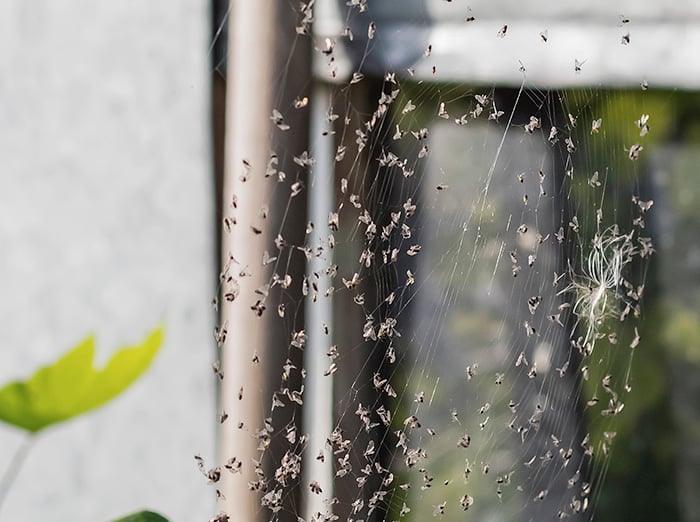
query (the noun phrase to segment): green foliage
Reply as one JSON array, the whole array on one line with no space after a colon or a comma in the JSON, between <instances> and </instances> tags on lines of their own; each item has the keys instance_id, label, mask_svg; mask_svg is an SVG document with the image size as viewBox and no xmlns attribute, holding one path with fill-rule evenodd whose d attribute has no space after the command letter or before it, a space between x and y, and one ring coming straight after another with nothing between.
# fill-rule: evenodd
<instances>
[{"instance_id":1,"label":"green foliage","mask_svg":"<svg viewBox=\"0 0 700 522\"><path fill-rule=\"evenodd\" d=\"M113 522L168 522L168 519L154 512L150 511L141 511L116 520Z\"/></svg>"},{"instance_id":2,"label":"green foliage","mask_svg":"<svg viewBox=\"0 0 700 522\"><path fill-rule=\"evenodd\" d=\"M663 326L663 339L675 356L679 358L683 363L689 363L695 365L700 365L700 319L697 314L696 310L689 309L676 305L669 305L669 311L667 315L667 320Z\"/></svg>"},{"instance_id":3,"label":"green foliage","mask_svg":"<svg viewBox=\"0 0 700 522\"><path fill-rule=\"evenodd\" d=\"M93 362L95 349L93 336L88 337L53 364L39 369L29 380L13 382L0 389L0 420L34 433L56 423L62 422L102 405L119 395L147 369L161 346L164 329L159 326L142 343L120 349L103 369L94 369Z\"/></svg>"}]
</instances>

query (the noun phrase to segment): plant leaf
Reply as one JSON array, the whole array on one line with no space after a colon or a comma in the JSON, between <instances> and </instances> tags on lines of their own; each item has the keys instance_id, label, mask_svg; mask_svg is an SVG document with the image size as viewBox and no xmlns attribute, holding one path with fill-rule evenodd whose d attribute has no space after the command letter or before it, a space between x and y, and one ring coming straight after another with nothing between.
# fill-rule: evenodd
<instances>
[{"instance_id":1,"label":"plant leaf","mask_svg":"<svg viewBox=\"0 0 700 522\"><path fill-rule=\"evenodd\" d=\"M113 521L114 522L168 522L168 519L154 512L150 511L141 511Z\"/></svg>"},{"instance_id":2,"label":"plant leaf","mask_svg":"<svg viewBox=\"0 0 700 522\"><path fill-rule=\"evenodd\" d=\"M143 343L119 349L103 369L94 369L93 362L95 349L93 336L89 336L53 364L40 369L28 380L9 383L0 390L0 420L34 433L50 425L64 421L102 405L120 394L148 368L162 344L163 330L160 326L149 334Z\"/></svg>"}]
</instances>

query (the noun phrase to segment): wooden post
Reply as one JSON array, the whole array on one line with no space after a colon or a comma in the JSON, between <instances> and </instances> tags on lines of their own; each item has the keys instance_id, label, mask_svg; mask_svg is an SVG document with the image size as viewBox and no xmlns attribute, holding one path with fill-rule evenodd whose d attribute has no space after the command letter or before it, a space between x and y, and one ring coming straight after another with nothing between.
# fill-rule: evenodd
<instances>
[{"instance_id":1,"label":"wooden post","mask_svg":"<svg viewBox=\"0 0 700 522\"><path fill-rule=\"evenodd\" d=\"M240 473L222 472L221 491L224 497L220 504L221 509L235 520L255 521L261 511L259 495L251 491L248 484L256 479L253 460L257 457L258 441L254 433L261 426L265 409L264 372L266 337L262 321L255 309L260 296L254 292L268 281L263 271L262 258L268 241L269 227L264 226L260 210L269 200L269 184L264 176L270 151L270 121L273 85L273 50L276 32L274 0L233 0L231 4L228 53L225 158L223 193L222 272L221 323L219 337L222 341L222 367L221 406L230 417L222 424L221 443L221 462L241 463Z\"/></svg>"}]
</instances>

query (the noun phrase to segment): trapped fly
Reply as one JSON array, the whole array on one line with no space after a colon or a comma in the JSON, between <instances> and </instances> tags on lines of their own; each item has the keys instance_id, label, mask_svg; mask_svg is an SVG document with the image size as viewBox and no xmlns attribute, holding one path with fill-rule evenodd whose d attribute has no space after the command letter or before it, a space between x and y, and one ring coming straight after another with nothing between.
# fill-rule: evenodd
<instances>
[{"instance_id":1,"label":"trapped fly","mask_svg":"<svg viewBox=\"0 0 700 522\"><path fill-rule=\"evenodd\" d=\"M488 105L490 101L489 96L486 94L477 94L473 96L477 102L484 107Z\"/></svg>"},{"instance_id":2,"label":"trapped fly","mask_svg":"<svg viewBox=\"0 0 700 522\"><path fill-rule=\"evenodd\" d=\"M376 26L374 22L370 22L368 26L368 30L367 35L368 33L368 39L370 39L370 40L374 38L376 31Z\"/></svg>"},{"instance_id":3,"label":"trapped fly","mask_svg":"<svg viewBox=\"0 0 700 522\"><path fill-rule=\"evenodd\" d=\"M501 110L497 110L496 106L494 101L492 112L489 115L488 120L498 121L500 117L505 113Z\"/></svg>"},{"instance_id":4,"label":"trapped fly","mask_svg":"<svg viewBox=\"0 0 700 522\"><path fill-rule=\"evenodd\" d=\"M283 115L277 109L273 109L272 114L270 118L280 130L285 131L290 129L290 126L284 122Z\"/></svg>"},{"instance_id":5,"label":"trapped fly","mask_svg":"<svg viewBox=\"0 0 700 522\"><path fill-rule=\"evenodd\" d=\"M308 97L305 96L300 98L296 98L293 102L293 107L296 109L304 108L308 105L309 101Z\"/></svg>"},{"instance_id":6,"label":"trapped fly","mask_svg":"<svg viewBox=\"0 0 700 522\"><path fill-rule=\"evenodd\" d=\"M648 114L642 114L640 118L640 119L635 122L636 126L640 129L640 137L644 136L649 132L649 128L648 124L649 116Z\"/></svg>"},{"instance_id":7,"label":"trapped fly","mask_svg":"<svg viewBox=\"0 0 700 522\"><path fill-rule=\"evenodd\" d=\"M629 148L628 155L629 159L634 161L638 160L640 152L645 148L639 144L634 144Z\"/></svg>"}]
</instances>

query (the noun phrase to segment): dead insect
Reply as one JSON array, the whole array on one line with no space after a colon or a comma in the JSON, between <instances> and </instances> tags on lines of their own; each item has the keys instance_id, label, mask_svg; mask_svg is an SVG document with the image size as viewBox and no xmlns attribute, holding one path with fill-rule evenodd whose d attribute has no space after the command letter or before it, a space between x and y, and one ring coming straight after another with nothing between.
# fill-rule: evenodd
<instances>
[{"instance_id":1,"label":"dead insect","mask_svg":"<svg viewBox=\"0 0 700 522\"><path fill-rule=\"evenodd\" d=\"M534 116L530 116L530 120L529 123L524 126L524 129L526 133L531 134L533 133L535 129L539 129L541 126L540 120L536 117Z\"/></svg>"},{"instance_id":2,"label":"dead insect","mask_svg":"<svg viewBox=\"0 0 700 522\"><path fill-rule=\"evenodd\" d=\"M576 233L578 233L580 228L579 222L577 216L573 216L571 222L570 220L569 227Z\"/></svg>"},{"instance_id":3,"label":"dead insect","mask_svg":"<svg viewBox=\"0 0 700 522\"><path fill-rule=\"evenodd\" d=\"M218 346L221 347L224 343L226 339L227 335L227 322L223 326L219 327L218 326L214 328L214 337L216 341Z\"/></svg>"},{"instance_id":4,"label":"dead insect","mask_svg":"<svg viewBox=\"0 0 700 522\"><path fill-rule=\"evenodd\" d=\"M407 270L407 279L405 285L407 287L412 285L415 283L415 279L414 274L410 271L412 270Z\"/></svg>"},{"instance_id":5,"label":"dead insect","mask_svg":"<svg viewBox=\"0 0 700 522\"><path fill-rule=\"evenodd\" d=\"M417 245L412 245L406 252L408 256L414 256L418 254L418 252L422 249L421 245L415 244Z\"/></svg>"},{"instance_id":6,"label":"dead insect","mask_svg":"<svg viewBox=\"0 0 700 522\"><path fill-rule=\"evenodd\" d=\"M635 122L636 126L640 129L640 137L644 136L649 132L649 128L648 124L649 116L648 114L642 114L640 118L640 119Z\"/></svg>"},{"instance_id":7,"label":"dead insect","mask_svg":"<svg viewBox=\"0 0 700 522\"><path fill-rule=\"evenodd\" d=\"M270 118L280 130L285 131L290 129L290 126L284 122L283 116L277 109L273 109L272 114Z\"/></svg>"},{"instance_id":8,"label":"dead insect","mask_svg":"<svg viewBox=\"0 0 700 522\"><path fill-rule=\"evenodd\" d=\"M635 327L635 336L631 343L630 344L630 348L634 349L635 348L639 345L640 341L640 336L638 332L637 327Z\"/></svg>"},{"instance_id":9,"label":"dead insect","mask_svg":"<svg viewBox=\"0 0 700 522\"><path fill-rule=\"evenodd\" d=\"M303 188L303 183L299 181L294 183L291 186L291 197L295 197L296 196L300 193Z\"/></svg>"},{"instance_id":10,"label":"dead insect","mask_svg":"<svg viewBox=\"0 0 700 522\"><path fill-rule=\"evenodd\" d=\"M561 320L561 314L552 314L547 317L549 321L550 321L563 327L564 325Z\"/></svg>"},{"instance_id":11,"label":"dead insect","mask_svg":"<svg viewBox=\"0 0 700 522\"><path fill-rule=\"evenodd\" d=\"M421 427L421 423L415 415L411 415L404 420L404 426L405 426L410 429L419 428Z\"/></svg>"},{"instance_id":12,"label":"dead insect","mask_svg":"<svg viewBox=\"0 0 700 522\"><path fill-rule=\"evenodd\" d=\"M528 307L531 314L531 315L535 315L536 310L542 300L542 297L538 295L539 296L533 296L529 298L528 299L527 304L528 302Z\"/></svg>"},{"instance_id":13,"label":"dead insect","mask_svg":"<svg viewBox=\"0 0 700 522\"><path fill-rule=\"evenodd\" d=\"M305 96L301 98L296 98L293 103L293 107L296 109L299 109L307 106L309 102L309 98Z\"/></svg>"},{"instance_id":14,"label":"dead insect","mask_svg":"<svg viewBox=\"0 0 700 522\"><path fill-rule=\"evenodd\" d=\"M432 507L434 507L433 516L439 516L444 515L447 502L448 501L444 501L439 504L435 506Z\"/></svg>"},{"instance_id":15,"label":"dead insect","mask_svg":"<svg viewBox=\"0 0 700 522\"><path fill-rule=\"evenodd\" d=\"M630 160L638 160L640 152L645 148L639 144L634 144L629 148L628 155Z\"/></svg>"},{"instance_id":16,"label":"dead insect","mask_svg":"<svg viewBox=\"0 0 700 522\"><path fill-rule=\"evenodd\" d=\"M471 380L476 374L476 372L478 368L478 364L474 364L474 365L467 366L465 370L465 375L467 378L467 380Z\"/></svg>"},{"instance_id":17,"label":"dead insect","mask_svg":"<svg viewBox=\"0 0 700 522\"><path fill-rule=\"evenodd\" d=\"M364 74L363 74L359 72L354 72L350 81L350 85L358 83L364 79Z\"/></svg>"},{"instance_id":18,"label":"dead insect","mask_svg":"<svg viewBox=\"0 0 700 522\"><path fill-rule=\"evenodd\" d=\"M489 104L490 100L488 94L475 94L474 97L478 104L479 104L485 107Z\"/></svg>"},{"instance_id":19,"label":"dead insect","mask_svg":"<svg viewBox=\"0 0 700 522\"><path fill-rule=\"evenodd\" d=\"M302 167L307 167L311 166L315 163L315 159L309 155L308 151L304 150L299 156L294 156L293 159L294 163Z\"/></svg>"},{"instance_id":20,"label":"dead insect","mask_svg":"<svg viewBox=\"0 0 700 522\"><path fill-rule=\"evenodd\" d=\"M563 242L565 238L563 226L562 228L561 226L555 235L555 236L559 244Z\"/></svg>"},{"instance_id":21,"label":"dead insect","mask_svg":"<svg viewBox=\"0 0 700 522\"><path fill-rule=\"evenodd\" d=\"M474 498L469 495L463 495L460 500L460 504L465 511L469 509L474 503Z\"/></svg>"},{"instance_id":22,"label":"dead insect","mask_svg":"<svg viewBox=\"0 0 700 522\"><path fill-rule=\"evenodd\" d=\"M524 321L523 325L526 331L527 336L529 337L536 334L536 330L528 321Z\"/></svg>"},{"instance_id":23,"label":"dead insect","mask_svg":"<svg viewBox=\"0 0 700 522\"><path fill-rule=\"evenodd\" d=\"M632 198L633 203L636 203L639 207L642 213L646 213L654 204L654 200L643 201L640 199L635 195L633 195Z\"/></svg>"},{"instance_id":24,"label":"dead insect","mask_svg":"<svg viewBox=\"0 0 700 522\"><path fill-rule=\"evenodd\" d=\"M497 110L496 106L494 101L492 112L489 115L488 120L491 120L498 121L500 117L505 113L501 110Z\"/></svg>"}]
</instances>

